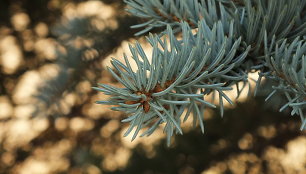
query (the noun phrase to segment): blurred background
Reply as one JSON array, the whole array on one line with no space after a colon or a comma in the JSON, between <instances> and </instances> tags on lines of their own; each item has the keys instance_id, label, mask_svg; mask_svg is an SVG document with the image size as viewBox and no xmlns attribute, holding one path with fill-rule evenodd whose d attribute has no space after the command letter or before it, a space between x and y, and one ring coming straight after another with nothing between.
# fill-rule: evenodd
<instances>
[{"instance_id":1,"label":"blurred background","mask_svg":"<svg viewBox=\"0 0 306 174\"><path fill-rule=\"evenodd\" d=\"M233 174L281 173L306 174L306 131L300 131L300 119L296 116L291 117L289 110L280 114L277 109L282 100L275 99L266 104L263 97L247 97L245 93L235 105L227 107L223 118L221 118L218 110L207 110L205 118L205 135L201 134L200 129L190 127L192 120L186 122L183 128L184 135L175 136L170 147L166 145L162 127L149 137L141 137L132 142L130 137L122 137L128 125L119 121L127 116L119 112L110 111L109 107L95 104L96 100L104 100L108 97L90 88L99 83L110 84L120 86L105 69L110 65L109 60L113 57L121 59L124 52L128 54L128 44L138 40L146 47L143 37L136 38L132 35L138 31L128 27L142 21L124 12L125 5L122 0L102 0L98 1L74 0L0 0L0 161L0 174L144 174L216 174L220 173ZM150 48L145 49L150 54Z\"/></svg>"}]
</instances>

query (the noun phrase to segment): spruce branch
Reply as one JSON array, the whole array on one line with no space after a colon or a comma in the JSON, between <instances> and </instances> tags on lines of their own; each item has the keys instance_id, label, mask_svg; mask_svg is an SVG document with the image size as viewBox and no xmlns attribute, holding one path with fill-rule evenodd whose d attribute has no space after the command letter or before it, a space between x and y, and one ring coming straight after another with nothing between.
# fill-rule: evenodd
<instances>
[{"instance_id":1,"label":"spruce branch","mask_svg":"<svg viewBox=\"0 0 306 174\"><path fill-rule=\"evenodd\" d=\"M235 7L234 3L229 3L230 1L225 2L214 0L174 0L162 0L164 1L156 0L125 0L129 7L128 11L132 14L139 17L146 19L147 21L143 23L132 26L132 28L139 28L146 27L144 29L134 35L140 35L145 33L157 27L166 28L167 25L170 25L176 31L180 29L180 22L186 22L193 28L198 28L198 21L204 18L209 26L213 26L213 24L219 20L225 25L229 23L235 16L238 17L238 15L235 11Z\"/></svg>"},{"instance_id":2,"label":"spruce branch","mask_svg":"<svg viewBox=\"0 0 306 174\"><path fill-rule=\"evenodd\" d=\"M135 139L140 130L145 127L149 127L141 136L152 134L160 124L165 123L164 129L167 135L168 144L173 133L178 133L182 134L181 126L181 116L186 108L188 113L183 117L185 122L190 114L193 114L194 125L198 121L202 131L204 133L203 115L205 107L217 107L205 100L205 96L213 92L219 93L221 114L223 114L223 98L232 104L232 102L224 92L232 89L231 85L243 80L247 80L247 74L239 67L247 55L249 48L240 54L236 52L240 48L241 38L236 40L233 36L233 29L227 37L224 33L224 27L221 22L216 23L211 29L204 20L200 20L197 35L192 34L191 27L185 22L181 23L182 35L182 40L177 39L169 25L166 32L170 40L168 41L157 36L150 35L147 39L153 49L151 64L139 43L134 46L130 46L130 50L133 58L137 65L137 70L135 71L131 68L130 61L124 55L125 65L114 58L111 62L115 69L107 68L110 72L125 88L118 88L103 84L99 84L100 88L93 88L99 91L103 92L107 95L111 95L110 100L106 101L99 101L96 103L103 104L116 105L113 110L126 112L130 116L121 122L130 122L130 126L124 135L127 136L136 127L132 140ZM232 22L229 28L233 28L234 23Z\"/></svg>"},{"instance_id":3,"label":"spruce branch","mask_svg":"<svg viewBox=\"0 0 306 174\"><path fill-rule=\"evenodd\" d=\"M181 120L186 121L189 115L193 115L193 125L199 124L204 133L203 112L208 107L217 107L204 99L209 94L218 94L221 116L223 115L223 100L231 101L224 91L232 90L232 86L237 85L238 97L242 90L238 88L238 81L247 84L247 73L256 71L260 71L256 86L255 95L263 77L271 81L275 81L277 85L273 86L273 91L268 95L267 100L277 93L283 94L288 101L280 110L290 107L292 115L297 114L301 117L302 123L301 129L305 129L306 123L304 114L306 101L305 90L306 21L306 1L302 0L192 0L124 0L129 6L128 11L136 16L146 19L144 23L132 26L132 28L145 28L135 35L140 35L158 27L164 30L160 35L150 35L147 39L153 49L151 63L138 42L135 46L130 46L133 61L137 63L137 70L132 69L129 59L124 54L125 64L113 58L112 63L115 69L107 68L110 72L125 88L118 88L107 85L101 84L95 89L111 96L108 101L97 101L101 104L115 105L112 109L118 111L122 111L130 115L122 122L130 122L130 126L124 135L126 136L136 129L131 140L135 139L141 129L148 128L141 136L150 135L163 123L169 145L172 134L182 133L181 126ZM182 39L175 35L178 31L182 33ZM161 36L168 36L169 41ZM182 117L184 111L188 112Z\"/></svg>"},{"instance_id":4,"label":"spruce branch","mask_svg":"<svg viewBox=\"0 0 306 174\"><path fill-rule=\"evenodd\" d=\"M267 46L267 34L265 40L265 58L267 65L270 71L260 74L265 77L278 83L276 86L273 86L273 90L270 94L266 99L267 100L271 98L276 92L283 94L287 98L288 102L280 108L280 112L289 107L292 109L291 115L296 114L300 116L302 123L301 130L306 129L306 119L305 115L306 103L306 46L306 40L303 40L298 37L291 43L286 40L280 41L273 45ZM275 36L273 40L275 40Z\"/></svg>"},{"instance_id":5,"label":"spruce branch","mask_svg":"<svg viewBox=\"0 0 306 174\"><path fill-rule=\"evenodd\" d=\"M276 41L281 40L285 38L292 40L298 36L304 35L306 32L306 23L301 18L302 12L306 6L306 1L300 0L268 0L244 0L245 6L239 8L241 26L239 31L239 35L242 36L246 44L252 46L249 57L251 58L252 65L251 69L257 69L263 68L264 61L263 51L264 45L264 41L265 31L267 34L267 40L268 44L274 44L270 42L274 36Z\"/></svg>"}]
</instances>

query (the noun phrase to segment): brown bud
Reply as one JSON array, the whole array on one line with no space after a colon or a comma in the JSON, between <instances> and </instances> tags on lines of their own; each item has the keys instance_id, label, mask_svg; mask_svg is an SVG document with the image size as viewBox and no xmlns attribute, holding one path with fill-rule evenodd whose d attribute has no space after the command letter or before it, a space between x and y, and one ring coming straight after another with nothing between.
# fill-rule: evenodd
<instances>
[{"instance_id":1,"label":"brown bud","mask_svg":"<svg viewBox=\"0 0 306 174\"><path fill-rule=\"evenodd\" d=\"M156 93L160 92L164 90L161 86L160 84L157 84L154 89L153 92Z\"/></svg>"},{"instance_id":2,"label":"brown bud","mask_svg":"<svg viewBox=\"0 0 306 174\"><path fill-rule=\"evenodd\" d=\"M123 103L131 105L134 104L138 103L138 101L126 101Z\"/></svg>"},{"instance_id":3,"label":"brown bud","mask_svg":"<svg viewBox=\"0 0 306 174\"><path fill-rule=\"evenodd\" d=\"M148 102L146 100L143 104L143 109L145 112L145 113L149 112L150 108L150 106Z\"/></svg>"}]
</instances>

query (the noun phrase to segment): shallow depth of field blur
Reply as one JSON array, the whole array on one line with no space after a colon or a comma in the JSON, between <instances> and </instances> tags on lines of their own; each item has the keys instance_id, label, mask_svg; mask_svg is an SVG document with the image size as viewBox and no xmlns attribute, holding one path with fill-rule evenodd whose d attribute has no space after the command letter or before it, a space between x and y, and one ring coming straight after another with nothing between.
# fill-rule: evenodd
<instances>
[{"instance_id":1,"label":"shallow depth of field blur","mask_svg":"<svg viewBox=\"0 0 306 174\"><path fill-rule=\"evenodd\" d=\"M134 43L136 39L143 44L149 55L150 49L143 36L136 38L132 35L138 31L128 27L144 21L127 14L124 9L125 5L122 0L102 0L98 1L74 0L0 0L0 166L0 174L110 174L114 173L135 174L216 174L220 173L247 174L265 173L272 174L293 173L306 174L306 132L300 131L300 119L296 116L290 116L290 110L280 114L277 109L281 102L276 99L264 104L263 97L247 97L246 93L232 106L227 105L224 118L221 118L218 110L207 110L205 118L205 135L201 134L199 127L192 128L192 120L188 120L183 127L184 135L178 135L173 139L170 147L166 146L162 127L149 137L139 137L131 143L131 137L122 137L127 125L119 121L127 116L122 113L111 111L108 106L97 105L94 101L107 99L106 95L99 93L91 88L99 83L111 84L115 86L121 86L106 70L107 65L112 67L109 61L113 56L121 60L124 52L128 54L128 43ZM256 74L250 74L256 78Z\"/></svg>"}]
</instances>

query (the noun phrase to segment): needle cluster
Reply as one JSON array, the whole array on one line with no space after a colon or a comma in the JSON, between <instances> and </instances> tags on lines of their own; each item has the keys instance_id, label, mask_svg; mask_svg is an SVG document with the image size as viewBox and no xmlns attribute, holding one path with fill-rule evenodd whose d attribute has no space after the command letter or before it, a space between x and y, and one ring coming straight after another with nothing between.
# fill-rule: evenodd
<instances>
[{"instance_id":1,"label":"needle cluster","mask_svg":"<svg viewBox=\"0 0 306 174\"><path fill-rule=\"evenodd\" d=\"M288 101L280 110L291 108L291 115L298 114L302 121L301 130L306 128L305 110L306 106L306 17L306 1L300 0L176 0L126 0L129 12L144 19L144 23L132 26L134 28L145 28L135 35L141 35L155 28L160 28L164 31L158 35L148 34L147 39L153 50L152 55L147 56L140 44L130 45L131 59L124 55L124 63L114 58L111 62L115 69L107 68L113 77L125 87L119 88L103 84L93 88L110 96L108 101L98 101L99 104L113 105L112 109L127 113L128 117L121 121L131 123L124 136L129 134L135 129L132 139L136 138L141 129L147 128L140 136L151 135L160 125L164 125L164 130L167 135L168 145L173 134L178 133L182 134L181 122L186 121L192 114L194 126L198 123L204 133L204 110L208 107L217 107L205 99L208 95L213 93L219 95L219 106L221 115L223 115L223 101L232 102L224 91L233 90L233 86L237 86L238 94L243 90L238 88L238 82L248 83L248 72L259 71L259 78L257 82L257 89L260 89L260 84L263 78L273 81L278 85L273 87L271 92L267 99L271 98L275 93L283 94ZM135 60L137 68L133 69L130 62Z\"/></svg>"}]
</instances>

